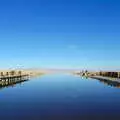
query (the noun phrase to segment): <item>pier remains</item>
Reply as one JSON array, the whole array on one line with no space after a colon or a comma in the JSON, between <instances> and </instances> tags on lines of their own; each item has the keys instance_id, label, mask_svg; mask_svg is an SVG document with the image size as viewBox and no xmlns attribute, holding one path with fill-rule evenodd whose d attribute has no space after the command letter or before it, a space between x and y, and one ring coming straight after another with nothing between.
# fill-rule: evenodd
<instances>
[{"instance_id":1,"label":"pier remains","mask_svg":"<svg viewBox=\"0 0 120 120\"><path fill-rule=\"evenodd\" d=\"M8 71L0 72L0 87L6 86L10 86L8 85L19 83L25 81L29 79L29 74L24 73L21 71L17 71L11 70L13 71Z\"/></svg>"}]
</instances>

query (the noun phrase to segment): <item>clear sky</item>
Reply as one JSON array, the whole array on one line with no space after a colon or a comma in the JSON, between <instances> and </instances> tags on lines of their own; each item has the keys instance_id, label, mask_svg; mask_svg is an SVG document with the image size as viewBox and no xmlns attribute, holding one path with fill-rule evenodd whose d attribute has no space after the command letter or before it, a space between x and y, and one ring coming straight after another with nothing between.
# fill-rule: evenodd
<instances>
[{"instance_id":1,"label":"clear sky","mask_svg":"<svg viewBox=\"0 0 120 120\"><path fill-rule=\"evenodd\" d=\"M24 67L28 67L57 68L77 68L100 69L112 68L119 69L120 65L120 2L117 0L0 0L0 68Z\"/></svg>"}]
</instances>

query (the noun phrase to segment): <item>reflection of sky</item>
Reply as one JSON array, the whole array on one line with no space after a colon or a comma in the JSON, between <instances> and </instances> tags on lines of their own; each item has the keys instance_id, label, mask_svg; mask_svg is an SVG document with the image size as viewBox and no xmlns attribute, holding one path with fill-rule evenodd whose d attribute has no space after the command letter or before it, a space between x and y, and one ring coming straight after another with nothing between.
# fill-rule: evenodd
<instances>
[{"instance_id":1,"label":"reflection of sky","mask_svg":"<svg viewBox=\"0 0 120 120\"><path fill-rule=\"evenodd\" d=\"M43 67L50 68L48 67L67 68L107 68L111 68L118 69L120 64L119 62L120 60L119 54L120 50L120 34L119 36L120 30L120 15L119 17L120 9L120 1L96 0L98 1L93 0L89 1L89 0L82 1L78 0L66 1L57 1L51 0L51 2L48 0L41 1L37 0L27 2L27 0L23 0L17 1L13 0L10 2L8 0L4 1L0 1L0 46L0 67L16 67L14 66L22 67Z\"/></svg>"},{"instance_id":2,"label":"reflection of sky","mask_svg":"<svg viewBox=\"0 0 120 120\"><path fill-rule=\"evenodd\" d=\"M67 97L71 99L79 99L79 97L83 97L84 95L84 98L88 97L92 95L96 95L95 97L99 97L104 95L104 93L100 90L106 91L107 94L110 95L110 93L116 92L116 95L118 90L114 88L114 89L108 86L108 88L106 85L102 84L97 80L91 79L80 78L79 76L77 77L76 77L69 75L61 75L57 74L59 75L48 75L42 76L39 78L35 78L27 82L24 82L20 84L17 84L16 87L11 87L3 89L4 90L0 92L4 92L2 93L6 94L5 97L11 97L9 96L6 95L9 93L9 91L15 96L12 96L13 98L19 95L20 97L30 97L34 96L37 97L37 96L47 100L48 101L50 101L50 98L53 102L54 100L55 99L60 100L59 98L63 97L62 98L61 100ZM21 91L25 91L26 92L21 92ZM100 95L97 95L98 93ZM88 98L91 99L93 98ZM26 95L27 93L27 96ZM39 101L39 98L38 99ZM24 99L23 100L24 102Z\"/></svg>"},{"instance_id":3,"label":"reflection of sky","mask_svg":"<svg viewBox=\"0 0 120 120\"><path fill-rule=\"evenodd\" d=\"M31 116L35 116L37 117L41 115L72 115L78 115L82 114L83 116L85 115L89 115L89 114L93 115L97 114L99 117L102 113L103 116L108 115L108 110L109 112L109 116L110 116L115 113L116 115L120 114L116 111L120 111L120 107L119 103L120 99L119 89L113 88L100 83L96 80L90 79L81 79L80 77L76 77L67 75L47 75L39 78L33 79L29 81L15 87L7 88L1 90L0 93L0 101L1 105L0 110L1 111L0 115L2 115L2 117L5 113L7 115L5 117L9 116L18 117L24 117L28 115Z\"/></svg>"}]
</instances>

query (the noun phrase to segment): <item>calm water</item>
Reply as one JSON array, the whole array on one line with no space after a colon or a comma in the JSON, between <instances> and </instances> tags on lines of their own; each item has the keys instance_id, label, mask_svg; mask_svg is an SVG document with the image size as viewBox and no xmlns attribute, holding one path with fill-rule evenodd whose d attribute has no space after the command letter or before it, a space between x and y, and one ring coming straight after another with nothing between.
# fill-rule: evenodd
<instances>
[{"instance_id":1,"label":"calm water","mask_svg":"<svg viewBox=\"0 0 120 120\"><path fill-rule=\"evenodd\" d=\"M119 120L120 112L120 89L118 88L109 86L102 83L97 80L81 78L81 77L70 75L62 75L58 74L60 75L47 75L35 78L23 83L19 84L17 84L13 87L9 87L0 89L0 120L20 120L18 119L25 120L77 120L108 120L106 119L113 120Z\"/></svg>"}]
</instances>

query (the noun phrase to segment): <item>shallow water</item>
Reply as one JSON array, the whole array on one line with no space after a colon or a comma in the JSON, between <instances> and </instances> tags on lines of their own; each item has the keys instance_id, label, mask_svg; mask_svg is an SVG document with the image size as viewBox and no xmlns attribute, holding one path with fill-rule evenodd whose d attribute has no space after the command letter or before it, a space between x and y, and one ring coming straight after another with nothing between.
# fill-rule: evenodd
<instances>
[{"instance_id":1,"label":"shallow water","mask_svg":"<svg viewBox=\"0 0 120 120\"><path fill-rule=\"evenodd\" d=\"M108 120L106 119L113 120L119 120L120 102L120 89L112 86L109 86L98 81L98 80L82 78L82 77L71 75L65 75L59 74L57 75L46 75L35 78L32 78L31 80L9 87L0 89L0 120L20 120L18 119L25 120Z\"/></svg>"}]
</instances>

